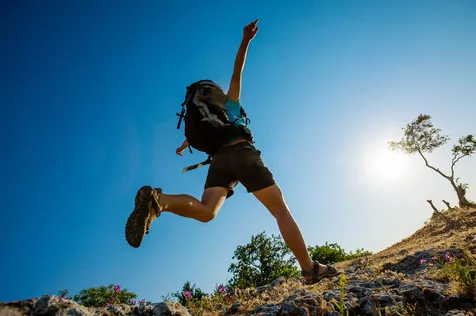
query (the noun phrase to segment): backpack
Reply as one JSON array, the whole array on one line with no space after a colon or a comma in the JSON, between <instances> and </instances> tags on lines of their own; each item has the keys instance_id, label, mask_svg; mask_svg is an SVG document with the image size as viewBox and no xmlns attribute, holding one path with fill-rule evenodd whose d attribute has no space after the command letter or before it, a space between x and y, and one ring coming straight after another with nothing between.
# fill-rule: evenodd
<instances>
[{"instance_id":1,"label":"backpack","mask_svg":"<svg viewBox=\"0 0 476 316\"><path fill-rule=\"evenodd\" d=\"M201 80L191 84L186 89L185 99L182 105L182 112L178 114L179 118L177 129L180 129L181 122L184 121L185 125L185 136L189 144L189 150L192 147L199 151L207 153L210 156L207 162L211 161L211 157L228 141L234 137L244 137L253 143L253 137L251 132L246 126L249 122L245 111L240 106L241 117L230 122L226 112L225 105L227 97L219 85L210 80ZM234 123L243 117L246 121L246 125L238 125Z\"/></svg>"}]
</instances>

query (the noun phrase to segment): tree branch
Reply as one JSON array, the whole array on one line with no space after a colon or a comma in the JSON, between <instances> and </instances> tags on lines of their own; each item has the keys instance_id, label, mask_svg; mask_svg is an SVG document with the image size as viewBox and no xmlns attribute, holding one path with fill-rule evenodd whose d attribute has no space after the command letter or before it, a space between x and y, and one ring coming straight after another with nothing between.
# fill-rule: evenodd
<instances>
[{"instance_id":1,"label":"tree branch","mask_svg":"<svg viewBox=\"0 0 476 316\"><path fill-rule=\"evenodd\" d=\"M438 169L430 165L429 165L428 161L421 151L420 148L417 148L417 150L418 152L425 162L425 165L429 168L440 174L440 175L449 180L451 179L451 178L443 173Z\"/></svg>"},{"instance_id":2,"label":"tree branch","mask_svg":"<svg viewBox=\"0 0 476 316\"><path fill-rule=\"evenodd\" d=\"M427 200L427 201L435 212L438 213L439 213L438 209L435 207L432 201L433 200Z\"/></svg>"},{"instance_id":3,"label":"tree branch","mask_svg":"<svg viewBox=\"0 0 476 316\"><path fill-rule=\"evenodd\" d=\"M451 207L450 203L444 200L443 201L442 199L443 203L445 203L449 211L451 208Z\"/></svg>"},{"instance_id":4,"label":"tree branch","mask_svg":"<svg viewBox=\"0 0 476 316\"><path fill-rule=\"evenodd\" d=\"M457 158L457 154L455 152L453 159L452 158L451 173L451 178L455 177L454 176L454 167L457 162L462 158L469 155L465 154L464 154L458 157Z\"/></svg>"}]
</instances>

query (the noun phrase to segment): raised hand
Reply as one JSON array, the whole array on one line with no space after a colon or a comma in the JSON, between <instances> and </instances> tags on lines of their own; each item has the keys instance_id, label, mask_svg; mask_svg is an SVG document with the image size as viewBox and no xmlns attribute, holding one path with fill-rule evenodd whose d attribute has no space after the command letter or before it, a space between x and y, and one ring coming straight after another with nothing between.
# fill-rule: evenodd
<instances>
[{"instance_id":1,"label":"raised hand","mask_svg":"<svg viewBox=\"0 0 476 316\"><path fill-rule=\"evenodd\" d=\"M257 23L260 21L257 19L244 27L243 38L243 39L251 41L249 40L251 40L255 37L257 33L259 28L258 29Z\"/></svg>"}]
</instances>

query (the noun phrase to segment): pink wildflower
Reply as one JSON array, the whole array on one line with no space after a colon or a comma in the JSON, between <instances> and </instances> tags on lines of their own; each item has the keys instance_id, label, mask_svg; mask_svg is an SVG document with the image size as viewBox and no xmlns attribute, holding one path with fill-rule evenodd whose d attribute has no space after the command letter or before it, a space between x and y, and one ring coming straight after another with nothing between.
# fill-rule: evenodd
<instances>
[{"instance_id":1,"label":"pink wildflower","mask_svg":"<svg viewBox=\"0 0 476 316\"><path fill-rule=\"evenodd\" d=\"M109 308L113 305L111 303L107 303L106 306L106 308Z\"/></svg>"},{"instance_id":2,"label":"pink wildflower","mask_svg":"<svg viewBox=\"0 0 476 316\"><path fill-rule=\"evenodd\" d=\"M184 292L183 290L183 295L186 301L190 301L188 300L192 299L192 295L190 291L186 290Z\"/></svg>"},{"instance_id":3,"label":"pink wildflower","mask_svg":"<svg viewBox=\"0 0 476 316\"><path fill-rule=\"evenodd\" d=\"M132 299L131 299L129 303L131 305L135 305L136 304L136 300Z\"/></svg>"},{"instance_id":4,"label":"pink wildflower","mask_svg":"<svg viewBox=\"0 0 476 316\"><path fill-rule=\"evenodd\" d=\"M221 292L225 293L226 292L226 288L222 285L219 285L217 289L218 294L219 293L223 293Z\"/></svg>"},{"instance_id":5,"label":"pink wildflower","mask_svg":"<svg viewBox=\"0 0 476 316\"><path fill-rule=\"evenodd\" d=\"M120 286L119 285L115 285L117 286L113 286L115 287L113 288L115 292L119 293L121 290Z\"/></svg>"},{"instance_id":6,"label":"pink wildflower","mask_svg":"<svg viewBox=\"0 0 476 316\"><path fill-rule=\"evenodd\" d=\"M421 259L420 262L422 264L424 264L428 261L425 259Z\"/></svg>"}]
</instances>

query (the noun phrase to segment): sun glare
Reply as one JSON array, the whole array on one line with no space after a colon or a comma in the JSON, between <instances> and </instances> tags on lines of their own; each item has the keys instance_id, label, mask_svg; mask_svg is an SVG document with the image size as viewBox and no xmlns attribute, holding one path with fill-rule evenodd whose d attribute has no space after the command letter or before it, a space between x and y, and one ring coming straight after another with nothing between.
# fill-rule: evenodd
<instances>
[{"instance_id":1,"label":"sun glare","mask_svg":"<svg viewBox=\"0 0 476 316\"><path fill-rule=\"evenodd\" d=\"M378 178L386 180L395 180L402 177L408 167L408 157L401 153L394 152L386 148L383 149L375 150L368 153L366 164L366 173L373 178Z\"/></svg>"}]
</instances>

